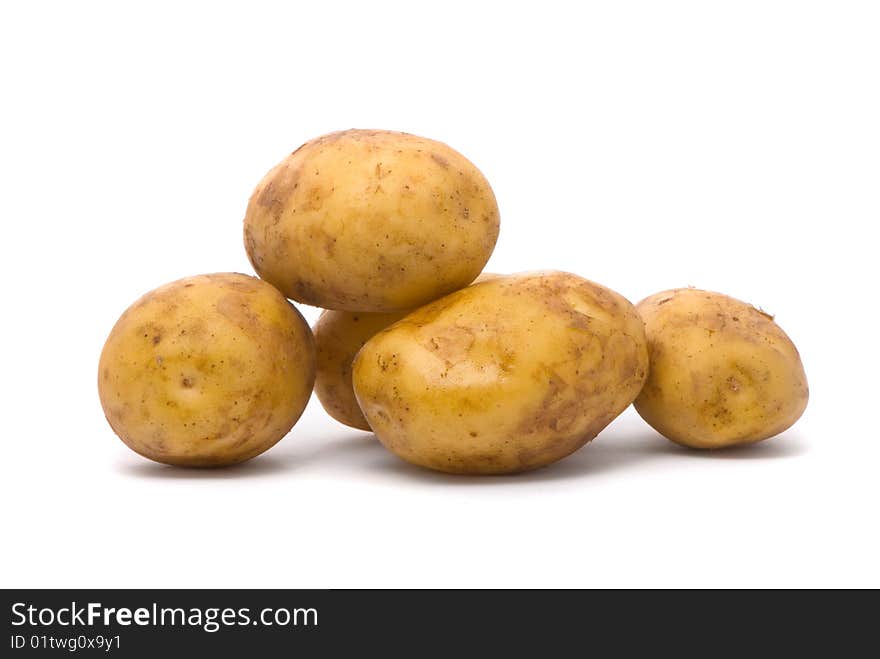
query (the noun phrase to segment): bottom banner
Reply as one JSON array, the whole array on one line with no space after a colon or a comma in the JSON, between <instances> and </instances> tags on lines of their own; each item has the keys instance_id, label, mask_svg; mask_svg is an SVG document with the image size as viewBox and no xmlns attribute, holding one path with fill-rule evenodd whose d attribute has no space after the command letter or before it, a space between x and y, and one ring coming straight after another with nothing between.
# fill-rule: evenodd
<instances>
[{"instance_id":1,"label":"bottom banner","mask_svg":"<svg viewBox=\"0 0 880 659\"><path fill-rule=\"evenodd\" d=\"M790 650L794 639L812 638L847 607L832 600L850 597L839 593L804 607L814 596L789 593L736 593L637 591L465 591L176 590L3 590L7 620L7 636L2 656L15 657L60 655L65 652L119 656L154 656L158 653L213 652L261 657L287 655L305 650L310 653L377 652L400 647L412 654L443 651L469 655L478 645L495 653L505 648L547 656L574 649L612 648L620 652L653 649L679 650L692 645L699 649ZM843 617L853 633L843 637L850 641L872 627L864 612Z\"/></svg>"}]
</instances>

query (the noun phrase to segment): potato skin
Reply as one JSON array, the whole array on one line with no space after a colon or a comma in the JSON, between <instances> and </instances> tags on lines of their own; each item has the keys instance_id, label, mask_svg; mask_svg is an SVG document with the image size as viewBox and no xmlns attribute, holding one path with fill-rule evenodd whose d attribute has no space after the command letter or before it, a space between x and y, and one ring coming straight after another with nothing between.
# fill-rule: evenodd
<instances>
[{"instance_id":1,"label":"potato skin","mask_svg":"<svg viewBox=\"0 0 880 659\"><path fill-rule=\"evenodd\" d=\"M748 304L722 294L695 289L674 289L652 295L638 304L637 308L645 322L651 362L649 378L635 403L636 411L657 431L672 441L692 448L717 448L760 441L775 436L790 427L803 414L809 395L806 377L796 346L770 316Z\"/></svg>"},{"instance_id":2,"label":"potato skin","mask_svg":"<svg viewBox=\"0 0 880 659\"><path fill-rule=\"evenodd\" d=\"M348 426L368 431L372 430L357 403L352 383L352 363L357 353L371 337L406 316L410 312L378 313L352 312L333 310L324 310L312 329L315 340L317 356L317 366L315 392L326 412L334 419ZM483 272L474 283L500 277L502 275Z\"/></svg>"},{"instance_id":3,"label":"potato skin","mask_svg":"<svg viewBox=\"0 0 880 659\"><path fill-rule=\"evenodd\" d=\"M315 392L323 407L331 417L348 426L368 431L370 427L357 403L352 385L352 363L356 354L371 337L404 317L407 312L385 313L372 313L325 310L313 327L317 354L317 369L315 385Z\"/></svg>"},{"instance_id":4,"label":"potato skin","mask_svg":"<svg viewBox=\"0 0 880 659\"><path fill-rule=\"evenodd\" d=\"M419 309L369 340L354 359L353 382L358 402L374 432L387 448L410 463L449 473L488 474L520 472L544 466L562 458L586 444L634 400L646 376L648 364L643 325L632 305L616 292L571 274L559 272L538 272L501 277L470 286Z\"/></svg>"},{"instance_id":5,"label":"potato skin","mask_svg":"<svg viewBox=\"0 0 880 659\"><path fill-rule=\"evenodd\" d=\"M315 353L311 331L302 316L276 289L258 279L241 274L223 273L184 278L145 294L122 314L106 341L100 359L98 381L100 399L106 418L117 435L133 450L150 459L167 464L196 467L222 466L240 462L262 453L286 435L303 412L311 393L315 374Z\"/></svg>"},{"instance_id":6,"label":"potato skin","mask_svg":"<svg viewBox=\"0 0 880 659\"><path fill-rule=\"evenodd\" d=\"M471 283L485 265L494 248L499 233L499 213L494 195L484 176L471 162L443 143L403 133L377 130L351 130L324 135L301 146L265 176L250 198L244 222L244 241L249 258L258 275L294 300L328 309L367 312L392 312L412 309Z\"/></svg>"}]
</instances>

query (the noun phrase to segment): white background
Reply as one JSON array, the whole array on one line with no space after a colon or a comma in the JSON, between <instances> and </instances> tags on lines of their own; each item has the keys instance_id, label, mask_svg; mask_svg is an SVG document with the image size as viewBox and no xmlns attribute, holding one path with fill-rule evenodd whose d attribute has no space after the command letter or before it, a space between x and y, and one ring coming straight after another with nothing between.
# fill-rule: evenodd
<instances>
[{"instance_id":1,"label":"white background","mask_svg":"<svg viewBox=\"0 0 880 659\"><path fill-rule=\"evenodd\" d=\"M872 2L692 2L386 3L356 3L139 3L3 3L0 13L0 213L3 225L2 417L0 585L8 587L717 586L880 586L878 523L880 448L877 415L877 227L880 209L880 12ZM332 422L314 398L297 427L269 453L238 469L199 472L159 466L136 456L115 437L102 416L96 390L98 352L118 315L143 292L181 276L216 271L251 271L242 246L241 223L249 194L264 172L307 138L349 127L390 128L438 138L464 153L486 173L500 202L503 229L489 268L497 273L544 268L566 269L613 287L634 301L661 289L691 284L728 293L772 311L800 348L811 384L811 406L793 430L758 447L715 454L687 452L658 437L630 409L587 447L556 466L518 477L472 478L438 475L403 464L367 435Z\"/></svg>"}]
</instances>

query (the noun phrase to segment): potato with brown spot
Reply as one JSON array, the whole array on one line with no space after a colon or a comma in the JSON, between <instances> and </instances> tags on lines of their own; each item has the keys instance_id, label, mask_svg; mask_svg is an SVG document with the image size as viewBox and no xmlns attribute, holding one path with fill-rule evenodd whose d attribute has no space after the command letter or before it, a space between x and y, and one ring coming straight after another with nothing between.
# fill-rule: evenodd
<instances>
[{"instance_id":1,"label":"potato with brown spot","mask_svg":"<svg viewBox=\"0 0 880 659\"><path fill-rule=\"evenodd\" d=\"M356 428L369 431L370 427L358 405L352 385L352 363L357 353L372 336L406 316L408 312L381 313L350 312L325 309L313 327L317 356L317 366L315 392L322 405L329 415L341 423ZM499 274L483 273L475 281L475 283L499 277Z\"/></svg>"},{"instance_id":2,"label":"potato with brown spot","mask_svg":"<svg viewBox=\"0 0 880 659\"><path fill-rule=\"evenodd\" d=\"M350 130L322 136L301 146L262 179L249 201L244 222L244 242L252 265L260 276L294 300L327 309L383 313L409 310L470 284L481 271L492 252L499 233L499 214L496 200L487 180L471 162L443 143L403 133L378 130Z\"/></svg>"},{"instance_id":3,"label":"potato with brown spot","mask_svg":"<svg viewBox=\"0 0 880 659\"><path fill-rule=\"evenodd\" d=\"M99 396L107 419L115 433L134 451L155 461L181 466L204 467L227 465L247 460L267 450L288 433L308 403L315 377L315 349L310 329L298 311L272 286L256 278L240 274L225 273L191 277L175 281L146 294L121 315L104 345L99 364Z\"/></svg>"},{"instance_id":4,"label":"potato with brown spot","mask_svg":"<svg viewBox=\"0 0 880 659\"><path fill-rule=\"evenodd\" d=\"M722 294L687 288L665 291L649 297L636 305L645 323L651 362L649 379L635 403L636 410L657 431L672 441L692 448L717 448L757 442L779 434L796 422L806 407L809 395L806 377L797 348L771 316L748 304Z\"/></svg>"},{"instance_id":5,"label":"potato with brown spot","mask_svg":"<svg viewBox=\"0 0 880 659\"><path fill-rule=\"evenodd\" d=\"M449 473L492 474L519 472L547 465L568 455L592 439L634 400L647 374L648 361L643 325L632 305L615 292L569 273L539 272L499 277L470 286L418 309L368 341L354 359L353 382L358 404L376 435L387 448L410 463Z\"/></svg>"}]
</instances>

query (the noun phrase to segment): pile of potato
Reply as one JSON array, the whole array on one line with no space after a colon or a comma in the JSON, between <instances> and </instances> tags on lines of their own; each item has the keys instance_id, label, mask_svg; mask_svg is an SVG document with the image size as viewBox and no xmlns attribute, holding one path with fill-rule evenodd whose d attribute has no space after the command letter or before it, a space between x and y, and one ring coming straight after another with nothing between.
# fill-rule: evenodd
<instances>
[{"instance_id":1,"label":"pile of potato","mask_svg":"<svg viewBox=\"0 0 880 659\"><path fill-rule=\"evenodd\" d=\"M99 360L99 393L105 415L115 433L134 451L156 461L181 466L220 466L241 462L262 453L286 435L300 417L314 388L325 410L341 423L373 432L386 448L410 463L449 473L491 474L526 471L560 460L590 441L631 403L650 425L671 441L694 448L717 448L754 442L779 434L798 419L807 405L808 386L797 348L770 316L747 304L723 295L690 288L660 292L634 306L615 291L570 273L550 271L504 275L481 273L496 244L500 214L490 184L471 162L443 143L402 133L374 130L351 130L322 136L301 146L263 177L250 199L243 224L246 252L260 279L240 274L209 274L182 279L149 292L125 311L110 333ZM326 309L312 330L287 298Z\"/></svg>"}]
</instances>

